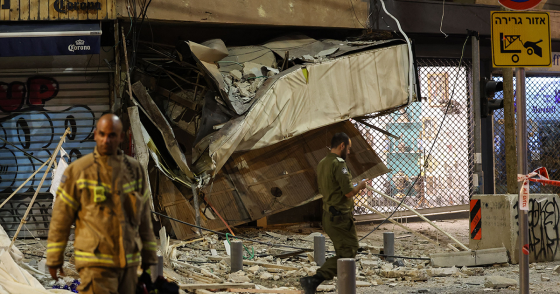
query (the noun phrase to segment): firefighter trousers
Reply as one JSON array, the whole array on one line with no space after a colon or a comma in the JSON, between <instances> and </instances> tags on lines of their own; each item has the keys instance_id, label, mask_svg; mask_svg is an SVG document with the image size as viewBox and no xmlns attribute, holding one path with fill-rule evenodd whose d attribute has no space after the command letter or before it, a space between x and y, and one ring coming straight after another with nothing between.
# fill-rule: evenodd
<instances>
[{"instance_id":1,"label":"firefighter trousers","mask_svg":"<svg viewBox=\"0 0 560 294\"><path fill-rule=\"evenodd\" d=\"M122 268L90 267L78 269L81 280L81 284L78 288L79 294L135 294L138 281L137 266L132 267Z\"/></svg>"},{"instance_id":2,"label":"firefighter trousers","mask_svg":"<svg viewBox=\"0 0 560 294\"><path fill-rule=\"evenodd\" d=\"M318 274L322 275L324 279L329 280L333 279L333 277L337 275L337 260L340 258L355 258L359 247L355 223L351 211L350 213L334 216L329 211L324 211L322 221L323 229L328 235L333 243L335 249L336 255L327 259L323 265L317 271Z\"/></svg>"}]
</instances>

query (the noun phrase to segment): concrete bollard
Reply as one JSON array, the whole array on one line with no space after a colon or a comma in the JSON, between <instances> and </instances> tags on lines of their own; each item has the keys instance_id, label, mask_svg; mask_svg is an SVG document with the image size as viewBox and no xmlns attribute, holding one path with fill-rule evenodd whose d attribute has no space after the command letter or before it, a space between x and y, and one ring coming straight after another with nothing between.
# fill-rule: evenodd
<instances>
[{"instance_id":1,"label":"concrete bollard","mask_svg":"<svg viewBox=\"0 0 560 294\"><path fill-rule=\"evenodd\" d=\"M319 236L314 236L314 260L318 266L322 266L325 262L325 237L322 235L317 235Z\"/></svg>"},{"instance_id":2,"label":"concrete bollard","mask_svg":"<svg viewBox=\"0 0 560 294\"><path fill-rule=\"evenodd\" d=\"M158 256L158 260L157 275L163 277L164 275L164 261L163 256Z\"/></svg>"},{"instance_id":3,"label":"concrete bollard","mask_svg":"<svg viewBox=\"0 0 560 294\"><path fill-rule=\"evenodd\" d=\"M351 258L341 258L337 260L337 280L338 294L356 294L356 268L355 259Z\"/></svg>"},{"instance_id":4,"label":"concrete bollard","mask_svg":"<svg viewBox=\"0 0 560 294\"><path fill-rule=\"evenodd\" d=\"M384 254L390 256L394 256L394 233L392 232L385 232L384 231L383 236ZM386 261L390 262L394 262L394 257L386 257Z\"/></svg>"},{"instance_id":5,"label":"concrete bollard","mask_svg":"<svg viewBox=\"0 0 560 294\"><path fill-rule=\"evenodd\" d=\"M241 241L233 240L235 241L231 241L230 245L231 249L230 263L231 273L244 270L243 269L243 244Z\"/></svg>"}]
</instances>

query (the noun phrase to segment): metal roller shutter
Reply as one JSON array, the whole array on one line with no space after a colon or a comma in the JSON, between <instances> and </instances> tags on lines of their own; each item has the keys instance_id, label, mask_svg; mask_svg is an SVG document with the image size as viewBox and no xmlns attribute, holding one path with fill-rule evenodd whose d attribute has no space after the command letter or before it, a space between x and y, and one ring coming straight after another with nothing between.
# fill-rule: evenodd
<instances>
[{"instance_id":1,"label":"metal roller shutter","mask_svg":"<svg viewBox=\"0 0 560 294\"><path fill-rule=\"evenodd\" d=\"M63 145L70 157L70 161L92 152L95 146L93 139L94 124L101 115L110 111L109 74L87 74L47 75L20 75L0 76L0 199L5 199L25 181L50 155L54 150L66 128L70 127L72 132ZM49 172L31 212L19 236L24 237L43 237L47 236L51 213L53 196L49 192L52 174ZM31 180L8 202L0 210L0 223L10 236L13 235L44 173L44 169Z\"/></svg>"}]
</instances>

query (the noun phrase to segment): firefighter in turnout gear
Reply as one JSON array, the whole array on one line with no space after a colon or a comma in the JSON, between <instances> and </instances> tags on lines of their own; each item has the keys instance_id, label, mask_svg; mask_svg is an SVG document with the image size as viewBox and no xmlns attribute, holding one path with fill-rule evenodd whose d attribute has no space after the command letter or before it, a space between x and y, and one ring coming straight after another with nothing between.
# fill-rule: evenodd
<instances>
[{"instance_id":1,"label":"firefighter in turnout gear","mask_svg":"<svg viewBox=\"0 0 560 294\"><path fill-rule=\"evenodd\" d=\"M81 293L110 294L135 294L138 277L137 270L141 261L143 270L157 263L156 249L157 243L154 235L150 216L149 191L145 173L138 161L124 154L118 147L124 136L120 119L112 114L106 114L100 118L94 131L96 146L94 153L83 156L68 166L58 188L49 231L47 250L47 263L52 278L56 280L58 269L63 275L64 252L70 232L71 226L75 222L75 240L74 244L75 264L81 279L81 284L77 290Z\"/></svg>"},{"instance_id":2,"label":"firefighter in turnout gear","mask_svg":"<svg viewBox=\"0 0 560 294\"><path fill-rule=\"evenodd\" d=\"M337 274L337 260L340 258L355 258L359 247L356 229L354 222L352 213L353 207L353 196L366 187L366 180L362 181L354 188L351 183L352 176L345 162L346 156L350 153L351 141L345 133L336 133L331 140L331 152L323 159L319 163L317 169L317 181L320 195L323 195L323 211L322 224L324 230L332 240L335 249L336 255L328 259L324 263L314 276L305 277L300 280L301 285L306 294L315 294L318 286L325 280L332 280Z\"/></svg>"}]
</instances>

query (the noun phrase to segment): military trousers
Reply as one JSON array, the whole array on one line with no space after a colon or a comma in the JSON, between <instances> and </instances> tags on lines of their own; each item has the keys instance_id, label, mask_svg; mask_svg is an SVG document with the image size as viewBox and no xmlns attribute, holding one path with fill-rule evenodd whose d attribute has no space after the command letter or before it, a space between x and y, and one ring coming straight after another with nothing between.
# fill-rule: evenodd
<instances>
[{"instance_id":1,"label":"military trousers","mask_svg":"<svg viewBox=\"0 0 560 294\"><path fill-rule=\"evenodd\" d=\"M359 247L355 223L351 212L341 215L333 216L329 211L323 211L322 223L323 229L330 238L333 243L335 249L336 255L326 260L317 273L321 275L327 280L333 279L337 274L337 260L340 258L355 258Z\"/></svg>"},{"instance_id":2,"label":"military trousers","mask_svg":"<svg viewBox=\"0 0 560 294\"><path fill-rule=\"evenodd\" d=\"M81 279L81 283L77 290L78 290L80 294L135 294L138 280L137 266L122 268L94 267L85 267L78 270Z\"/></svg>"}]
</instances>

